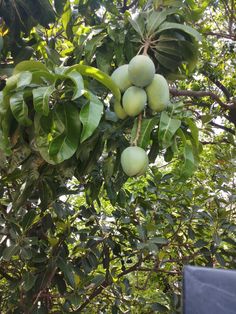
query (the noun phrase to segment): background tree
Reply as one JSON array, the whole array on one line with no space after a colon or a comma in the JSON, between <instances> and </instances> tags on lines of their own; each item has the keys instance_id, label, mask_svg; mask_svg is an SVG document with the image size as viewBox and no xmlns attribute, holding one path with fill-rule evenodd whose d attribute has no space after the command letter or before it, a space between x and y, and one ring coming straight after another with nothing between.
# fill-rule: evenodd
<instances>
[{"instance_id":1,"label":"background tree","mask_svg":"<svg viewBox=\"0 0 236 314\"><path fill-rule=\"evenodd\" d=\"M235 268L235 115L235 64L236 60L235 31L235 5L233 1L169 1L70 1L16 1L0 1L0 77L1 81L0 104L0 210L0 313L177 313L181 311L181 287L182 269L185 263L213 267ZM155 114L148 108L137 118L118 119L114 111L114 102L120 105L121 93L109 76L119 66L127 63L138 53L148 54L155 63L156 71L168 79L172 98L166 110ZM150 166L147 175L129 179L122 171L120 157L123 150L134 142L148 152Z\"/></svg>"}]
</instances>

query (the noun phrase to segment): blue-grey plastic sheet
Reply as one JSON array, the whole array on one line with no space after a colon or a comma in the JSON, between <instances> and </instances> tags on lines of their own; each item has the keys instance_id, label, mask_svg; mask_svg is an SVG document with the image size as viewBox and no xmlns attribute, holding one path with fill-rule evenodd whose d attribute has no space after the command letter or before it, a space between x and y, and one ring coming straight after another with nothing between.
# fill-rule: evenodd
<instances>
[{"instance_id":1,"label":"blue-grey plastic sheet","mask_svg":"<svg viewBox=\"0 0 236 314\"><path fill-rule=\"evenodd\" d=\"M236 271L207 268L188 266L184 267L184 279L183 310L184 314L236 314Z\"/></svg>"}]
</instances>

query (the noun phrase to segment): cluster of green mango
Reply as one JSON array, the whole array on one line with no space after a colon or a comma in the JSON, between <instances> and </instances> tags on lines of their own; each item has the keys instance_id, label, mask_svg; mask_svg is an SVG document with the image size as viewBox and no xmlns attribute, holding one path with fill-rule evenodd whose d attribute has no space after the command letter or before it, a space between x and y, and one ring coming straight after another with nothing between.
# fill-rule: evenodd
<instances>
[{"instance_id":1,"label":"cluster of green mango","mask_svg":"<svg viewBox=\"0 0 236 314\"><path fill-rule=\"evenodd\" d=\"M169 88L166 80L161 74L155 74L155 66L151 58L145 55L138 55L131 59L130 63L120 66L112 73L111 78L119 88L122 94L122 104L116 102L114 105L114 109L117 115L121 119L128 117L126 116L134 117L140 114L144 109L147 104L153 112L160 112L164 110L169 102ZM146 152L142 148L135 146L130 146L123 151L121 157L121 164L124 171L128 176L138 176L144 174L148 166L148 157Z\"/></svg>"},{"instance_id":2,"label":"cluster of green mango","mask_svg":"<svg viewBox=\"0 0 236 314\"><path fill-rule=\"evenodd\" d=\"M147 55L138 55L131 59L130 63L119 67L112 73L111 77L123 94L122 99L122 105L115 103L114 110L119 118L123 119L127 116L135 117L145 109L146 103L155 113L164 110L169 101L169 88L167 82L163 76L159 74L155 74L155 67L153 62Z\"/></svg>"}]
</instances>

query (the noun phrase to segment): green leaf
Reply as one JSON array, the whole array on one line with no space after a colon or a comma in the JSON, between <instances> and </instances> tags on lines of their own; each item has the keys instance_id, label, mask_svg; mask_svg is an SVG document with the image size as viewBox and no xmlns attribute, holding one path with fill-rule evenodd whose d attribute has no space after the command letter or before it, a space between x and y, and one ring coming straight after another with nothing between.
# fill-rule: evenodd
<instances>
[{"instance_id":1,"label":"green leaf","mask_svg":"<svg viewBox=\"0 0 236 314\"><path fill-rule=\"evenodd\" d=\"M162 11L153 11L148 15L147 20L147 27L146 25L148 35L153 35L160 25L166 20L167 16L172 14L176 13L176 9L166 9Z\"/></svg>"},{"instance_id":2,"label":"green leaf","mask_svg":"<svg viewBox=\"0 0 236 314\"><path fill-rule=\"evenodd\" d=\"M67 74L74 70L76 70L82 75L91 77L96 80L103 84L104 86L111 90L111 91L116 99L119 101L121 100L121 96L119 88L116 85L110 77L110 76L96 68L89 66L78 64L73 66L72 66L65 71L65 74Z\"/></svg>"},{"instance_id":3,"label":"green leaf","mask_svg":"<svg viewBox=\"0 0 236 314\"><path fill-rule=\"evenodd\" d=\"M28 72L43 71L48 72L48 70L46 66L40 62L38 61L34 61L26 60L28 61L23 61L16 65L16 66L13 71L13 75L17 74L21 72L30 71Z\"/></svg>"},{"instance_id":4,"label":"green leaf","mask_svg":"<svg viewBox=\"0 0 236 314\"><path fill-rule=\"evenodd\" d=\"M183 153L185 161L184 164L181 175L181 177L185 179L191 176L196 169L197 165L197 163L194 157L193 148L191 142L192 141L187 140L184 149L184 153Z\"/></svg>"},{"instance_id":5,"label":"green leaf","mask_svg":"<svg viewBox=\"0 0 236 314\"><path fill-rule=\"evenodd\" d=\"M180 58L179 60L175 60L171 55L165 54L165 55L162 53L156 52L155 55L158 62L163 66L169 70L174 71L177 69L180 64Z\"/></svg>"},{"instance_id":6,"label":"green leaf","mask_svg":"<svg viewBox=\"0 0 236 314\"><path fill-rule=\"evenodd\" d=\"M55 90L55 86L53 85L49 85L51 86L40 87L33 89L32 93L33 95L33 100L35 111L47 116L49 112L49 101L50 97Z\"/></svg>"},{"instance_id":7,"label":"green leaf","mask_svg":"<svg viewBox=\"0 0 236 314\"><path fill-rule=\"evenodd\" d=\"M191 132L192 137L195 143L196 147L198 147L199 143L199 132L198 128L193 120L189 118L185 118L185 122L186 121Z\"/></svg>"},{"instance_id":8,"label":"green leaf","mask_svg":"<svg viewBox=\"0 0 236 314\"><path fill-rule=\"evenodd\" d=\"M81 143L91 136L99 124L103 111L103 105L101 101L94 95L90 92L90 102L84 105L80 113L80 119L83 125L83 128L81 136Z\"/></svg>"},{"instance_id":9,"label":"green leaf","mask_svg":"<svg viewBox=\"0 0 236 314\"><path fill-rule=\"evenodd\" d=\"M58 267L60 268L63 273L68 284L72 286L73 287L75 287L74 272L71 264L67 262L63 258L59 258L58 262L57 263Z\"/></svg>"},{"instance_id":10,"label":"green leaf","mask_svg":"<svg viewBox=\"0 0 236 314\"><path fill-rule=\"evenodd\" d=\"M178 56L179 58L180 54L178 42L176 42L160 41L156 46L156 50L162 53L169 54L174 56Z\"/></svg>"},{"instance_id":11,"label":"green leaf","mask_svg":"<svg viewBox=\"0 0 236 314\"><path fill-rule=\"evenodd\" d=\"M15 245L12 245L8 247L6 247L3 251L2 256L3 254L3 259L7 261L11 261L10 260L12 257L13 256L17 255L20 249L19 245L17 244L13 244Z\"/></svg>"},{"instance_id":12,"label":"green leaf","mask_svg":"<svg viewBox=\"0 0 236 314\"><path fill-rule=\"evenodd\" d=\"M174 135L181 125L181 121L177 119L173 119L170 117L169 117L167 113L163 111L161 114L160 122L159 127L158 137L161 143L163 148L167 148L167 147L171 146L173 137Z\"/></svg>"},{"instance_id":13,"label":"green leaf","mask_svg":"<svg viewBox=\"0 0 236 314\"><path fill-rule=\"evenodd\" d=\"M43 71L35 71L33 72L32 73L32 83L38 85L52 85L55 81L55 75L49 72Z\"/></svg>"},{"instance_id":14,"label":"green leaf","mask_svg":"<svg viewBox=\"0 0 236 314\"><path fill-rule=\"evenodd\" d=\"M25 72L21 72L17 81L17 88L18 88L29 85L31 83L32 79L32 73L28 71L23 71Z\"/></svg>"},{"instance_id":15,"label":"green leaf","mask_svg":"<svg viewBox=\"0 0 236 314\"><path fill-rule=\"evenodd\" d=\"M165 306L159 303L155 302L156 303L152 303L151 308L152 306L152 310L158 313L165 313L169 312L169 309Z\"/></svg>"},{"instance_id":16,"label":"green leaf","mask_svg":"<svg viewBox=\"0 0 236 314\"><path fill-rule=\"evenodd\" d=\"M34 220L37 215L37 212L34 210L29 210L31 211L27 212L23 218L22 222L22 226L23 230L27 230L30 227Z\"/></svg>"},{"instance_id":17,"label":"green leaf","mask_svg":"<svg viewBox=\"0 0 236 314\"><path fill-rule=\"evenodd\" d=\"M61 16L63 12L64 7L66 2L66 0L54 0L54 3L55 9L58 15Z\"/></svg>"},{"instance_id":18,"label":"green leaf","mask_svg":"<svg viewBox=\"0 0 236 314\"><path fill-rule=\"evenodd\" d=\"M164 31L169 30L177 29L182 31L190 35L196 39L196 40L201 41L202 39L202 38L198 31L189 26L176 23L168 22L164 22L160 27L156 33L160 33Z\"/></svg>"},{"instance_id":19,"label":"green leaf","mask_svg":"<svg viewBox=\"0 0 236 314\"><path fill-rule=\"evenodd\" d=\"M58 104L50 111L48 116L44 116L38 113L35 114L34 124L35 128L35 139L36 145L40 153L44 160L51 164L56 164L60 163L69 158L74 154L78 146L80 135L81 125L79 117L79 112L77 108L71 103L67 103L65 104Z\"/></svg>"},{"instance_id":20,"label":"green leaf","mask_svg":"<svg viewBox=\"0 0 236 314\"><path fill-rule=\"evenodd\" d=\"M68 76L73 82L75 86L75 90L73 95L72 100L76 99L82 96L85 92L83 78L79 72L75 70L73 70L67 74L67 78Z\"/></svg>"},{"instance_id":21,"label":"green leaf","mask_svg":"<svg viewBox=\"0 0 236 314\"><path fill-rule=\"evenodd\" d=\"M32 124L32 122L28 117L28 107L25 102L24 99L23 94L23 90L22 92L18 92L14 94L10 97L10 107L13 115L17 121L21 124L25 126L28 126Z\"/></svg>"},{"instance_id":22,"label":"green leaf","mask_svg":"<svg viewBox=\"0 0 236 314\"><path fill-rule=\"evenodd\" d=\"M26 292L32 289L34 286L37 279L37 276L33 275L29 272L25 272L25 274L24 272L22 276L23 282L22 288L23 286L23 288Z\"/></svg>"},{"instance_id":23,"label":"green leaf","mask_svg":"<svg viewBox=\"0 0 236 314\"><path fill-rule=\"evenodd\" d=\"M131 19L130 17L129 21L130 23L134 29L140 36L142 39L144 36L145 26L145 22L144 18L142 14L139 14L135 19Z\"/></svg>"},{"instance_id":24,"label":"green leaf","mask_svg":"<svg viewBox=\"0 0 236 314\"><path fill-rule=\"evenodd\" d=\"M158 122L158 118L156 117L149 119L144 119L142 120L140 136L138 140L138 146L144 148L142 149L146 149L150 142L150 139L151 133L154 128L157 124ZM137 130L138 120L139 119L136 119L133 127L131 133L131 137L132 141L135 139Z\"/></svg>"},{"instance_id":25,"label":"green leaf","mask_svg":"<svg viewBox=\"0 0 236 314\"><path fill-rule=\"evenodd\" d=\"M68 36L69 34L70 35L68 31L69 25L71 18L72 11L71 9L71 5L69 0L67 0L67 1L64 7L64 12L61 18L63 27L66 32L67 36L69 37L71 36Z\"/></svg>"},{"instance_id":26,"label":"green leaf","mask_svg":"<svg viewBox=\"0 0 236 314\"><path fill-rule=\"evenodd\" d=\"M43 116L43 115L36 112L34 119L35 136L35 140L36 146L40 154L44 160L51 164L56 164L57 162L50 158L48 150L49 150L49 144L50 144L49 140L52 127L53 112L51 111L48 116Z\"/></svg>"},{"instance_id":27,"label":"green leaf","mask_svg":"<svg viewBox=\"0 0 236 314\"><path fill-rule=\"evenodd\" d=\"M58 105L55 111L53 118L54 130L52 130L52 133L59 134L51 140L49 147L49 155L51 159L58 163L70 158L76 151L78 147L80 134L81 124L80 125L79 113L76 107L69 103L62 105Z\"/></svg>"},{"instance_id":28,"label":"green leaf","mask_svg":"<svg viewBox=\"0 0 236 314\"><path fill-rule=\"evenodd\" d=\"M181 139L184 145L186 145L186 138L184 133L181 128L179 128L176 133Z\"/></svg>"},{"instance_id":29,"label":"green leaf","mask_svg":"<svg viewBox=\"0 0 236 314\"><path fill-rule=\"evenodd\" d=\"M221 265L219 266L225 267L226 263L226 262L222 254L218 253L216 253L215 255L217 262Z\"/></svg>"}]
</instances>

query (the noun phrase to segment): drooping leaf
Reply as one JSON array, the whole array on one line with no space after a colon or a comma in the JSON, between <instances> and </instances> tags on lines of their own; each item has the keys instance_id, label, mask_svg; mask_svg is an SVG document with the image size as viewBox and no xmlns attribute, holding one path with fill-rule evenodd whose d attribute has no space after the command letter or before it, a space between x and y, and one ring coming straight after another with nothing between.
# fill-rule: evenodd
<instances>
[{"instance_id":1,"label":"drooping leaf","mask_svg":"<svg viewBox=\"0 0 236 314\"><path fill-rule=\"evenodd\" d=\"M130 23L134 29L140 36L142 38L144 37L145 25L145 20L143 15L141 14L140 14L135 18L134 19L130 18L129 21Z\"/></svg>"},{"instance_id":2,"label":"drooping leaf","mask_svg":"<svg viewBox=\"0 0 236 314\"><path fill-rule=\"evenodd\" d=\"M31 72L40 71L48 72L48 70L46 66L42 63L38 61L34 61L28 60L27 61L23 61L17 64L13 71L13 75L17 74L21 72L27 71Z\"/></svg>"},{"instance_id":3,"label":"drooping leaf","mask_svg":"<svg viewBox=\"0 0 236 314\"><path fill-rule=\"evenodd\" d=\"M81 74L78 71L74 70L70 72L67 75L73 82L75 86L75 90L73 94L72 100L76 99L83 95L85 91L84 86L83 78Z\"/></svg>"},{"instance_id":4,"label":"drooping leaf","mask_svg":"<svg viewBox=\"0 0 236 314\"><path fill-rule=\"evenodd\" d=\"M30 227L34 220L37 215L37 212L33 210L29 210L31 211L27 212L23 218L22 223L22 227L25 231L26 230Z\"/></svg>"},{"instance_id":5,"label":"drooping leaf","mask_svg":"<svg viewBox=\"0 0 236 314\"><path fill-rule=\"evenodd\" d=\"M197 165L197 162L195 158L194 157L193 148L191 142L192 141L187 140L184 149L184 154L183 152L185 162L182 170L181 177L185 179L191 176L196 169Z\"/></svg>"},{"instance_id":6,"label":"drooping leaf","mask_svg":"<svg viewBox=\"0 0 236 314\"><path fill-rule=\"evenodd\" d=\"M162 144L162 147L165 148L169 147L172 143L172 140L174 135L179 128L181 124L181 122L180 120L171 118L167 113L163 111L161 114L161 118L160 119L158 137L159 139Z\"/></svg>"},{"instance_id":7,"label":"drooping leaf","mask_svg":"<svg viewBox=\"0 0 236 314\"><path fill-rule=\"evenodd\" d=\"M22 276L23 281L23 285L22 286L25 291L27 291L31 290L34 286L37 279L37 276L34 275L29 272L24 272Z\"/></svg>"},{"instance_id":8,"label":"drooping leaf","mask_svg":"<svg viewBox=\"0 0 236 314\"><path fill-rule=\"evenodd\" d=\"M49 147L49 155L52 159L58 163L70 158L76 151L79 143L80 131L81 125L79 117L79 113L76 107L72 104L69 103L64 105L58 105L55 111L53 118L53 122L56 129L52 130L52 135L54 133L59 134L51 140ZM61 126L63 131L61 133Z\"/></svg>"},{"instance_id":9,"label":"drooping leaf","mask_svg":"<svg viewBox=\"0 0 236 314\"><path fill-rule=\"evenodd\" d=\"M97 127L100 121L103 111L103 105L101 101L94 95L90 92L90 102L84 105L84 106L81 110L80 115L80 119L83 125L83 128L81 136L81 143L84 141L93 134L94 131Z\"/></svg>"},{"instance_id":10,"label":"drooping leaf","mask_svg":"<svg viewBox=\"0 0 236 314\"><path fill-rule=\"evenodd\" d=\"M156 52L155 55L158 62L163 66L169 70L174 71L177 69L180 64L180 60L175 60L172 55L165 54L158 52Z\"/></svg>"},{"instance_id":11,"label":"drooping leaf","mask_svg":"<svg viewBox=\"0 0 236 314\"><path fill-rule=\"evenodd\" d=\"M32 124L32 122L28 117L28 107L24 100L24 95L23 91L21 91L13 94L10 98L10 107L13 115L17 121L21 124L25 126L28 126Z\"/></svg>"},{"instance_id":12,"label":"drooping leaf","mask_svg":"<svg viewBox=\"0 0 236 314\"><path fill-rule=\"evenodd\" d=\"M19 245L18 244L14 244L10 246L5 248L3 251L2 255L4 260L9 261L12 257L13 256L17 255L20 249Z\"/></svg>"},{"instance_id":13,"label":"drooping leaf","mask_svg":"<svg viewBox=\"0 0 236 314\"><path fill-rule=\"evenodd\" d=\"M142 121L139 139L138 140L138 146L144 148L142 149L146 149L150 142L150 139L151 133L153 129L157 124L158 122L158 118L156 117L149 119L143 119ZM134 140L136 136L138 123L138 119L136 119L133 127L131 133L131 137L132 141Z\"/></svg>"},{"instance_id":14,"label":"drooping leaf","mask_svg":"<svg viewBox=\"0 0 236 314\"><path fill-rule=\"evenodd\" d=\"M69 0L67 0L65 6L64 5L64 10L61 20L62 18L62 23L63 27L66 32L67 36L70 37L69 26L69 25L71 18L72 11L71 8L71 4Z\"/></svg>"},{"instance_id":15,"label":"drooping leaf","mask_svg":"<svg viewBox=\"0 0 236 314\"><path fill-rule=\"evenodd\" d=\"M186 25L184 25L177 23L168 22L164 22L157 31L156 33L160 33L167 30L173 29L177 29L182 31L190 35L196 39L196 40L201 41L202 39L202 38L198 31L197 31L191 27Z\"/></svg>"},{"instance_id":16,"label":"drooping leaf","mask_svg":"<svg viewBox=\"0 0 236 314\"><path fill-rule=\"evenodd\" d=\"M23 71L25 72L21 72L17 81L17 88L18 88L29 85L31 83L32 79L32 73L28 71Z\"/></svg>"},{"instance_id":17,"label":"drooping leaf","mask_svg":"<svg viewBox=\"0 0 236 314\"><path fill-rule=\"evenodd\" d=\"M178 42L173 41L167 42L169 41L159 41L157 45L156 46L156 50L160 52L160 53L164 53L170 55L176 56L180 56L180 54Z\"/></svg>"},{"instance_id":18,"label":"drooping leaf","mask_svg":"<svg viewBox=\"0 0 236 314\"><path fill-rule=\"evenodd\" d=\"M196 145L197 148L199 144L199 132L198 128L193 120L189 118L185 118L185 122L186 121L191 132L192 137Z\"/></svg>"},{"instance_id":19,"label":"drooping leaf","mask_svg":"<svg viewBox=\"0 0 236 314\"><path fill-rule=\"evenodd\" d=\"M100 70L93 67L80 64L79 64L72 66L65 71L65 74L67 74L72 71L75 70L77 70L80 74L84 76L88 76L98 81L104 85L106 87L111 90L111 91L117 100L120 101L121 97L120 91L119 89L110 77L110 76Z\"/></svg>"},{"instance_id":20,"label":"drooping leaf","mask_svg":"<svg viewBox=\"0 0 236 314\"><path fill-rule=\"evenodd\" d=\"M49 143L50 145L49 139L49 135L51 132L53 120L53 115L52 111L50 111L48 116L43 116L43 115L36 112L34 119L35 136L35 140L36 146L40 154L45 161L51 164L55 164L58 163L51 158L50 159L49 152Z\"/></svg>"},{"instance_id":21,"label":"drooping leaf","mask_svg":"<svg viewBox=\"0 0 236 314\"><path fill-rule=\"evenodd\" d=\"M34 124L35 128L35 137L36 145L40 153L44 160L51 164L56 164L61 162L71 157L75 152L78 146L80 135L81 124L80 122L78 109L71 103L67 103L65 104L58 104L54 109L50 111L48 116L44 116L38 113L35 114Z\"/></svg>"},{"instance_id":22,"label":"drooping leaf","mask_svg":"<svg viewBox=\"0 0 236 314\"><path fill-rule=\"evenodd\" d=\"M49 111L49 101L50 97L55 90L55 86L53 85L48 86L40 87L33 89L32 93L33 95L33 100L35 111L36 111L44 115L48 115Z\"/></svg>"},{"instance_id":23,"label":"drooping leaf","mask_svg":"<svg viewBox=\"0 0 236 314\"><path fill-rule=\"evenodd\" d=\"M162 11L153 11L148 15L147 20L147 27L146 25L148 35L151 35L155 33L155 32L161 24L165 21L167 16L172 14L176 13L176 9L166 9Z\"/></svg>"},{"instance_id":24,"label":"drooping leaf","mask_svg":"<svg viewBox=\"0 0 236 314\"><path fill-rule=\"evenodd\" d=\"M63 273L68 284L72 286L73 287L75 287L74 272L71 264L67 262L63 258L59 258L57 264L59 268L60 268Z\"/></svg>"}]
</instances>

